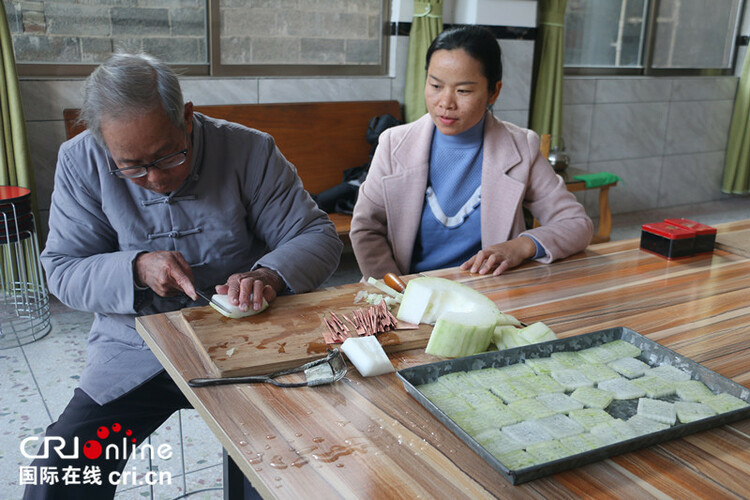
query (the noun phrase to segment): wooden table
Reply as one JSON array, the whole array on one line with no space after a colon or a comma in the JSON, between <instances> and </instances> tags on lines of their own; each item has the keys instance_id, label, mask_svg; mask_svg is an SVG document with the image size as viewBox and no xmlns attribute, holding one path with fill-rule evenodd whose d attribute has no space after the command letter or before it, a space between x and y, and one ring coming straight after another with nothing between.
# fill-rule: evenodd
<instances>
[{"instance_id":1,"label":"wooden table","mask_svg":"<svg viewBox=\"0 0 750 500\"><path fill-rule=\"evenodd\" d=\"M352 368L346 378L332 385L299 389L282 389L266 385L225 386L191 390L186 380L206 375L195 346L169 319L170 313L139 318L136 325L140 333L252 483L265 497L292 498L550 498L590 496L627 499L653 497L694 498L750 498L750 419L625 454L514 487L406 393L395 373L365 380ZM428 273L460 281L490 296L501 309L528 323L543 319L561 338L615 326L626 326L750 388L750 259L724 250L673 262L639 250L637 239L591 246L583 253L551 265L528 264L496 278L480 277L453 269ZM390 355L397 370L437 360L419 348ZM720 232L750 229L750 220L719 226ZM314 293L355 292L365 285L355 284Z\"/></svg>"}]
</instances>

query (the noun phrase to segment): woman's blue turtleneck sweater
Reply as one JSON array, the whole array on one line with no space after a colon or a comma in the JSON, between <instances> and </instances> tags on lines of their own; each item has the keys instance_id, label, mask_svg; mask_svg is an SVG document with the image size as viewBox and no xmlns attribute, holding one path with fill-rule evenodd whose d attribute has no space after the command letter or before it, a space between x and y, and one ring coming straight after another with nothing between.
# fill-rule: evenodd
<instances>
[{"instance_id":1,"label":"woman's blue turtleneck sweater","mask_svg":"<svg viewBox=\"0 0 750 500\"><path fill-rule=\"evenodd\" d=\"M481 250L481 208L480 203L484 128L485 118L474 126L459 134L452 136L444 135L436 128L434 132L431 147L428 182L419 230L416 239L412 257L410 272L415 273L428 270L459 266ZM530 235L537 249L534 259L541 258L546 254L543 247Z\"/></svg>"},{"instance_id":2,"label":"woman's blue turtleneck sweater","mask_svg":"<svg viewBox=\"0 0 750 500\"><path fill-rule=\"evenodd\" d=\"M464 132L452 136L444 135L436 128L432 138L427 192L423 208L420 228L417 235L410 269L412 273L461 265L481 249L481 226L479 192L481 184L484 119Z\"/></svg>"}]
</instances>

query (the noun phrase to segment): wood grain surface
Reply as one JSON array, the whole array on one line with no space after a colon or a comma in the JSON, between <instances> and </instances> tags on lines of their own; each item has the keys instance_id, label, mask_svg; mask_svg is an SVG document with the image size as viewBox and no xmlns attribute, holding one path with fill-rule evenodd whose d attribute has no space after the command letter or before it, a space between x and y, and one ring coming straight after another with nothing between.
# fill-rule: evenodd
<instances>
[{"instance_id":1,"label":"wood grain surface","mask_svg":"<svg viewBox=\"0 0 750 500\"><path fill-rule=\"evenodd\" d=\"M190 389L186 380L205 375L207 368L190 334L170 314L141 317L135 322L140 333L255 487L267 498L579 498L750 498L750 421L745 420L622 455L514 487L406 393L395 374L363 379L353 367L341 382L315 388L283 389L265 385L245 385ZM674 262L639 250L637 239L590 246L585 252L551 265L528 264L495 278L472 275L452 268L428 274L458 280L488 295L503 310L528 323L542 319L562 338L614 326L626 326L750 388L750 258L724 251ZM420 348L389 354L397 370L438 360ZM720 233L750 228L750 220L719 226ZM364 285L356 283L321 293L338 294L361 289Z\"/></svg>"},{"instance_id":2,"label":"wood grain surface","mask_svg":"<svg viewBox=\"0 0 750 500\"><path fill-rule=\"evenodd\" d=\"M716 247L728 251L747 257L750 257L750 230L746 230L729 233L717 234Z\"/></svg>"},{"instance_id":3,"label":"wood grain surface","mask_svg":"<svg viewBox=\"0 0 750 500\"><path fill-rule=\"evenodd\" d=\"M322 321L323 316L330 318L333 311L340 319L355 310L370 307L367 303L354 303L357 292L366 287L370 292L378 293L377 289L368 285L340 287L315 292L278 298L264 313L240 319L228 319L209 306L189 309L176 313L169 313L170 319L194 340L208 370L204 376L219 377L268 374L280 370L297 367L309 361L325 356L327 347L323 335L324 327ZM425 347L432 330L431 325L420 325L418 329L395 330L376 335L386 352L392 352Z\"/></svg>"}]
</instances>

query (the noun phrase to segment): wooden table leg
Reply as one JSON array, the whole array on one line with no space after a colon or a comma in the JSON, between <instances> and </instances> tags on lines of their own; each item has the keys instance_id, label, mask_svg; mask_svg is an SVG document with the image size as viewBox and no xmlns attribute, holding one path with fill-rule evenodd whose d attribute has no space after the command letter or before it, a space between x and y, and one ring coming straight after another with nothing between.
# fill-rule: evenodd
<instances>
[{"instance_id":1,"label":"wooden table leg","mask_svg":"<svg viewBox=\"0 0 750 500\"><path fill-rule=\"evenodd\" d=\"M601 243L610 241L610 235L612 227L612 215L610 210L608 197L610 185L600 186L600 193L599 197L600 207L600 216L598 229L596 235L592 238L592 243Z\"/></svg>"},{"instance_id":2,"label":"wooden table leg","mask_svg":"<svg viewBox=\"0 0 750 500\"><path fill-rule=\"evenodd\" d=\"M223 487L224 489L223 500L263 500L260 495L247 480L242 472L224 448L223 453Z\"/></svg>"}]
</instances>

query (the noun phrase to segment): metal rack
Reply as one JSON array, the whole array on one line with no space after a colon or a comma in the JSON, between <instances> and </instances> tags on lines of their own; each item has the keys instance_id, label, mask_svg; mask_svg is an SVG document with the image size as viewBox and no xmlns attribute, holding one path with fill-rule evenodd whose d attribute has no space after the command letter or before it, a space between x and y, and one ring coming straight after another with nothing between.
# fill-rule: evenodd
<instances>
[{"instance_id":1,"label":"metal rack","mask_svg":"<svg viewBox=\"0 0 750 500\"><path fill-rule=\"evenodd\" d=\"M24 345L35 341L45 336L51 330L49 297L39 256L39 248L34 217L31 207L31 193L29 189L12 186L0 186L0 350Z\"/></svg>"}]
</instances>

